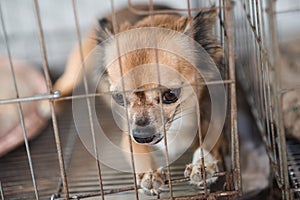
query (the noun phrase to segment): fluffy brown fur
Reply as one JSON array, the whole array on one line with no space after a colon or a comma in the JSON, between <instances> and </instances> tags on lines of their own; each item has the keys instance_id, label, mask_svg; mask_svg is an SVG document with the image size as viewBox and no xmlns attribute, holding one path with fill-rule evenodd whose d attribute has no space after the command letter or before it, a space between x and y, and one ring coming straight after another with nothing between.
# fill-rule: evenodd
<instances>
[{"instance_id":1,"label":"fluffy brown fur","mask_svg":"<svg viewBox=\"0 0 300 200\"><path fill-rule=\"evenodd\" d=\"M223 72L223 51L219 43L212 35L212 31L217 14L213 8L211 11L201 12L196 15L192 22L186 16L172 15L159 15L142 17L133 15L127 11L120 12L117 16L119 26L114 31L110 18L100 20L97 26L90 32L88 36L83 42L83 56L85 57L100 43L109 37L118 33L129 30L144 27L157 27L174 30L193 37L207 52L217 65L220 71ZM122 56L122 73L120 69L119 59L109 63L114 56L113 44L109 44L104 47L104 64L109 66L107 69L107 75L111 90L116 91L121 90L118 80L121 78L121 74L125 74L138 66L151 63L156 63L159 59L159 63L170 67L175 70L186 79L196 83L203 82L202 77L196 73L191 63L179 56L163 50L145 49L141 49ZM125 104L128 108L130 122L132 129L147 130L143 127L149 126L157 132L161 132L161 127L165 123L167 130L172 123L172 117L176 116L177 108L180 106L178 102L168 104L164 104L163 109L166 122L159 121L160 113L159 105L161 100L159 97L161 93L169 92L167 87L161 91L152 90L131 94ZM142 189L147 193L156 194L163 183L163 171L156 164L151 156L135 156L136 169L140 172L139 179L139 183ZM69 94L75 85L76 75L80 71L81 61L79 48L77 47L71 52L64 75L56 82L54 89L61 91L63 95ZM201 103L201 110L203 117L201 123L202 133L206 132L210 115L209 105L210 105L206 87L201 86L194 89ZM218 164L220 157L219 150L221 145L220 139L214 149L210 152L205 166L207 169L207 180L209 184L215 181L213 174L218 171ZM124 87L126 90L143 89L151 89L159 86L157 83L139 86L139 81L153 73L146 68L142 74L126 78ZM179 39L175 41L169 40L167 36L162 33L158 32L156 36L156 42L161 45L167 46L172 49L180 49L182 53L186 53L186 48L192 48L180 43ZM200 177L199 170L201 163L199 160L194 160L193 163L189 164L185 172L185 176L190 177L193 184L202 185L204 180ZM133 137L132 144L134 153L150 153L153 146L142 144L144 139L140 141ZM119 41L121 49L138 41L133 35L132 38L123 38ZM128 136L133 134L122 134L123 147L129 150ZM161 77L167 82L172 82L175 78L171 76L166 72L161 72ZM86 66L86 74L91 70L89 66ZM150 32L145 34L149 34L146 38L151 38ZM197 138L195 144L198 146ZM194 154L200 156L199 152ZM144 120L141 126L141 119ZM118 101L123 101L119 97ZM174 146L170 148L178 148Z\"/></svg>"}]
</instances>

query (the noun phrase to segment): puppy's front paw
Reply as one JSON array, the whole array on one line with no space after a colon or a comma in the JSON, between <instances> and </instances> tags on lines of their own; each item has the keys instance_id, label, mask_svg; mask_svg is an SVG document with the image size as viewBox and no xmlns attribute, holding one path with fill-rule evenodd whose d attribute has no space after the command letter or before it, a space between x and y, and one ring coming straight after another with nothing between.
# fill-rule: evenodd
<instances>
[{"instance_id":1,"label":"puppy's front paw","mask_svg":"<svg viewBox=\"0 0 300 200\"><path fill-rule=\"evenodd\" d=\"M143 173L138 175L138 183L140 187L141 187L140 192L144 193L148 195L158 195L160 192L160 188L165 182L166 178L166 174L163 169L162 167L156 170Z\"/></svg>"},{"instance_id":2,"label":"puppy's front paw","mask_svg":"<svg viewBox=\"0 0 300 200\"><path fill-rule=\"evenodd\" d=\"M204 186L204 182L203 175L201 172L202 164L201 160L199 160L194 164L192 163L187 165L185 171L184 170L184 175L186 178L190 178L190 183L199 187L203 187ZM213 160L215 161L205 161L204 165L206 178L206 185L208 186L213 183L217 180L217 179L218 178L213 176L219 171L217 164L217 161Z\"/></svg>"}]
</instances>

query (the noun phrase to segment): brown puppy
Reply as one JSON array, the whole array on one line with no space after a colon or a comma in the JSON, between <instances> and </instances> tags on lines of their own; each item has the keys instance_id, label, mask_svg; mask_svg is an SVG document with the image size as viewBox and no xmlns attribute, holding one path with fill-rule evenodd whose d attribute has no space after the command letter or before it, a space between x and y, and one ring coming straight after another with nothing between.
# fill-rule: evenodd
<instances>
[{"instance_id":1,"label":"brown puppy","mask_svg":"<svg viewBox=\"0 0 300 200\"><path fill-rule=\"evenodd\" d=\"M113 25L110 19L99 20L97 31L92 30L89 35L83 42L83 56L86 57L99 44L108 39L110 40L101 46L103 52L102 57L102 63L106 68L106 74L115 104L113 108L127 111L131 133L123 134L122 146L129 151L129 138L131 136L136 170L139 174L138 179L139 184L144 191L149 194L157 194L164 181L164 173L151 153L155 149L164 149L164 137L166 133L170 156L175 155L188 148L190 144L183 142L190 138L197 149L194 154L193 162L187 165L184 175L191 178L191 183L201 186L204 181L200 173L201 167L198 137L190 133L197 125L195 110L199 110L199 103L201 110L201 131L203 138L208 128L210 116L210 102L207 89L204 85L194 85L204 82L203 78L187 58L194 60L195 51L189 51L193 48L191 44L187 44L184 38L192 32L195 41L201 45L216 64L220 71L223 71L222 59L223 55L221 46L217 40L211 36L217 13L213 10L197 13L191 24L187 16L169 15L160 15L139 17L132 15L125 17L117 16L118 25L117 30L113 30ZM64 75L56 82L54 89L61 91L63 95L70 93L76 82L76 74L80 71L81 61L78 47L76 47L70 55ZM218 163L220 159L219 151L220 147L220 138L213 149L204 149L205 158L206 180L208 184L216 181L214 174L219 171ZM185 133L174 136L172 127L176 127L178 123L177 118L181 119L182 126L179 131ZM86 65L86 74L91 70L91 66ZM175 50L182 53L179 55L166 49ZM146 27L156 27L155 34L153 30ZM117 39L112 36L120 34ZM149 44L152 48L144 48ZM188 83L191 87L183 87ZM180 35L172 34L177 31ZM123 90L132 92L123 93ZM118 41L118 49L115 47ZM153 48L153 42L157 48ZM156 75L159 70L160 76ZM132 47L136 47L132 52Z\"/></svg>"}]
</instances>

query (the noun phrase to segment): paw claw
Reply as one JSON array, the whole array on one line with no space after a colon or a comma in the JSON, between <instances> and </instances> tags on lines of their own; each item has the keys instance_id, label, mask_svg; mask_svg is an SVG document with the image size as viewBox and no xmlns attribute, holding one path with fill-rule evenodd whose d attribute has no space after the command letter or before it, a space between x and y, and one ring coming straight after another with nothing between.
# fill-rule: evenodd
<instances>
[{"instance_id":1,"label":"paw claw","mask_svg":"<svg viewBox=\"0 0 300 200\"><path fill-rule=\"evenodd\" d=\"M190 164L186 165L186 167L184 173L184 177L186 178L190 177L191 173L192 173L193 165L194 164Z\"/></svg>"},{"instance_id":2,"label":"paw claw","mask_svg":"<svg viewBox=\"0 0 300 200\"><path fill-rule=\"evenodd\" d=\"M199 187L204 187L204 184L203 175L201 171L202 169L202 164L201 160L200 160L195 163L197 164L192 164L192 163L187 165L185 170L184 172L184 176L190 178L190 184L196 185ZM217 164L217 162L207 162L209 163L204 163L205 167L206 183L208 186L213 183L217 180L217 177L213 177L215 176L213 175L219 171Z\"/></svg>"}]
</instances>

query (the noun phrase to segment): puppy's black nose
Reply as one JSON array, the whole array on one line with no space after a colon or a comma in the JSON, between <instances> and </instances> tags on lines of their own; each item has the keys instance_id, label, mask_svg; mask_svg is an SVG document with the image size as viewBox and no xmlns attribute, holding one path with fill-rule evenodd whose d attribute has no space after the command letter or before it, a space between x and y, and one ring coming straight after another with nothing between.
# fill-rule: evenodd
<instances>
[{"instance_id":1,"label":"puppy's black nose","mask_svg":"<svg viewBox=\"0 0 300 200\"><path fill-rule=\"evenodd\" d=\"M141 117L134 123L137 125L143 127L149 125L150 121L149 118L145 117Z\"/></svg>"}]
</instances>

